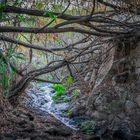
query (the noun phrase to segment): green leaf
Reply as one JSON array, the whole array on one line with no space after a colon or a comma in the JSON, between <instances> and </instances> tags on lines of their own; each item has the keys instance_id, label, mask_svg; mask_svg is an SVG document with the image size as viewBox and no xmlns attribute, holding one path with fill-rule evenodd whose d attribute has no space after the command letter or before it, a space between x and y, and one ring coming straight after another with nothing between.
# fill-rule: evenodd
<instances>
[{"instance_id":1,"label":"green leaf","mask_svg":"<svg viewBox=\"0 0 140 140\"><path fill-rule=\"evenodd\" d=\"M26 17L22 15L18 15L17 18L19 22L24 22L26 19Z\"/></svg>"},{"instance_id":2,"label":"green leaf","mask_svg":"<svg viewBox=\"0 0 140 140\"><path fill-rule=\"evenodd\" d=\"M16 6L20 3L19 0L15 0L14 5L12 6Z\"/></svg>"},{"instance_id":3,"label":"green leaf","mask_svg":"<svg viewBox=\"0 0 140 140\"><path fill-rule=\"evenodd\" d=\"M55 96L60 96L60 97L65 94L66 94L66 91L64 85L60 84L55 84L52 86L50 87L53 88L55 91Z\"/></svg>"},{"instance_id":4,"label":"green leaf","mask_svg":"<svg viewBox=\"0 0 140 140\"><path fill-rule=\"evenodd\" d=\"M6 70L4 63L2 62L1 68L2 72L2 78L1 82L2 88L2 96L4 96L5 92L5 82Z\"/></svg>"},{"instance_id":5,"label":"green leaf","mask_svg":"<svg viewBox=\"0 0 140 140\"><path fill-rule=\"evenodd\" d=\"M3 10L6 6L6 4L4 3L0 3L0 10L2 10L3 12Z\"/></svg>"},{"instance_id":6,"label":"green leaf","mask_svg":"<svg viewBox=\"0 0 140 140\"><path fill-rule=\"evenodd\" d=\"M54 12L48 11L47 12L43 14L46 16L49 16L51 19L56 20L56 16L52 13Z\"/></svg>"},{"instance_id":7,"label":"green leaf","mask_svg":"<svg viewBox=\"0 0 140 140\"><path fill-rule=\"evenodd\" d=\"M12 76L13 72L13 71L9 63L8 64L8 69L11 76Z\"/></svg>"},{"instance_id":8,"label":"green leaf","mask_svg":"<svg viewBox=\"0 0 140 140\"><path fill-rule=\"evenodd\" d=\"M41 10L43 8L44 4L41 2L37 4L36 7L37 9Z\"/></svg>"}]
</instances>

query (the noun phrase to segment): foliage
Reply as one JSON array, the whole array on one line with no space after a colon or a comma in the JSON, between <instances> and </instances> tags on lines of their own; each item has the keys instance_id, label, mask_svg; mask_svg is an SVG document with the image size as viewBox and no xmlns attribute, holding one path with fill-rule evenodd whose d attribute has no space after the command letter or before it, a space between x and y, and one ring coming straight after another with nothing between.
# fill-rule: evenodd
<instances>
[{"instance_id":1,"label":"foliage","mask_svg":"<svg viewBox=\"0 0 140 140\"><path fill-rule=\"evenodd\" d=\"M52 11L48 11L44 14L47 15L52 19L56 21L56 17L53 13Z\"/></svg>"},{"instance_id":2,"label":"foliage","mask_svg":"<svg viewBox=\"0 0 140 140\"><path fill-rule=\"evenodd\" d=\"M54 93L60 96L65 94L65 88L63 84L55 84L50 87L53 88L56 92Z\"/></svg>"},{"instance_id":3,"label":"foliage","mask_svg":"<svg viewBox=\"0 0 140 140\"><path fill-rule=\"evenodd\" d=\"M5 96L5 92L6 90L11 88L13 80L17 77L15 77L16 74L14 70L13 71L11 67L9 63L8 65L8 69L5 63L1 60L0 61L0 70L1 78L1 82L2 96Z\"/></svg>"},{"instance_id":4,"label":"foliage","mask_svg":"<svg viewBox=\"0 0 140 140\"><path fill-rule=\"evenodd\" d=\"M93 129L95 125L95 121L93 120L89 121L88 121L82 124L80 127L83 132L88 135L93 135L94 134Z\"/></svg>"},{"instance_id":5,"label":"foliage","mask_svg":"<svg viewBox=\"0 0 140 140\"><path fill-rule=\"evenodd\" d=\"M13 2L13 6L22 6L20 5L24 2L21 0L16 0Z\"/></svg>"},{"instance_id":6,"label":"foliage","mask_svg":"<svg viewBox=\"0 0 140 140\"><path fill-rule=\"evenodd\" d=\"M75 89L72 93L73 98L74 97L78 97L80 94L80 90L79 89Z\"/></svg>"},{"instance_id":7,"label":"foliage","mask_svg":"<svg viewBox=\"0 0 140 140\"><path fill-rule=\"evenodd\" d=\"M10 48L7 50L6 54L6 58L8 58L8 59L13 61L11 62L17 63L17 61L18 59L23 60L25 61L26 59L25 55L23 53L19 52L15 49L17 49L17 45L16 47Z\"/></svg>"},{"instance_id":8,"label":"foliage","mask_svg":"<svg viewBox=\"0 0 140 140\"><path fill-rule=\"evenodd\" d=\"M17 76L17 75L15 71L16 70L13 70L9 62L8 64L3 61L1 57L0 62L0 70L1 78L1 82L2 96L6 96L6 93L11 94L6 91L8 91L13 87L11 86L15 83ZM17 61L17 60L21 59L19 60L24 60L26 59L24 55L21 53L16 51L16 47L12 47L14 48L9 48L5 54L6 59L10 61L11 63L12 61L12 64L16 65Z\"/></svg>"},{"instance_id":9,"label":"foliage","mask_svg":"<svg viewBox=\"0 0 140 140\"><path fill-rule=\"evenodd\" d=\"M111 37L120 39L122 35L125 41L128 36L132 37L138 35L139 30L135 29L139 27L136 24L139 13L139 0L135 0L135 3L129 0L120 0L117 4L112 2L111 5L108 1L104 2L100 0L95 2L94 4L92 0L86 1L75 1L71 2L67 0L60 1L52 0L45 1L33 0L29 1L19 0L0 0L0 6L1 36L2 46L4 43L6 49L17 43L24 47L32 49L33 48L42 55L40 52L44 52L47 57L52 57L46 62L57 61L61 64L61 60L63 64L57 66L57 62L51 64L52 68L50 70L46 63L42 69L38 69L36 73L35 72L37 68L28 75L30 77L33 73L34 77L44 74L44 72L49 73L56 70L61 67L65 68L66 65L70 63L70 68L72 67L77 71L79 71L76 66L87 62L92 59L90 58L92 53L96 54L96 48L93 48L98 44L102 44L98 48L102 50L102 46L104 46L105 40L110 40ZM9 64L12 60L16 67L17 59L24 59L24 55L18 53L9 57ZM74 78L70 76L66 79L65 88L69 88L74 83ZM19 40L16 38L27 34L33 36L30 42L29 36L27 36L27 40ZM3 74L7 72L8 67L1 63L1 70ZM56 99L62 95L57 96L62 92L56 92ZM77 98L78 93L74 91L73 96ZM52 40L47 36L51 35ZM87 47L84 46L89 44L92 44ZM102 51L99 55L103 56ZM24 65L28 66L28 62ZM21 85L20 89L24 89ZM61 33L64 33L62 38ZM84 42L85 37L87 42ZM66 60L67 64L66 63L62 60ZM56 50L54 46L58 47ZM35 56L28 54L35 58ZM118 10L121 12L118 14ZM83 46L82 43L86 43ZM60 48L61 45L64 48ZM68 36L70 40L69 42ZM26 82L23 86L25 86Z\"/></svg>"},{"instance_id":10,"label":"foliage","mask_svg":"<svg viewBox=\"0 0 140 140\"><path fill-rule=\"evenodd\" d=\"M70 76L68 76L65 82L65 86L68 88L70 88L72 85L74 81L74 77Z\"/></svg>"},{"instance_id":11,"label":"foliage","mask_svg":"<svg viewBox=\"0 0 140 140\"><path fill-rule=\"evenodd\" d=\"M0 21L4 19L5 18L5 14L3 12L4 8L5 10L6 4L6 3L0 1Z\"/></svg>"},{"instance_id":12,"label":"foliage","mask_svg":"<svg viewBox=\"0 0 140 140\"><path fill-rule=\"evenodd\" d=\"M66 112L66 116L70 118L73 116L73 111L71 109Z\"/></svg>"},{"instance_id":13,"label":"foliage","mask_svg":"<svg viewBox=\"0 0 140 140\"><path fill-rule=\"evenodd\" d=\"M54 78L52 74L48 74L47 79L51 81L51 80L55 79Z\"/></svg>"},{"instance_id":14,"label":"foliage","mask_svg":"<svg viewBox=\"0 0 140 140\"><path fill-rule=\"evenodd\" d=\"M18 15L17 18L19 22L24 22L26 19L26 17L22 15Z\"/></svg>"},{"instance_id":15,"label":"foliage","mask_svg":"<svg viewBox=\"0 0 140 140\"><path fill-rule=\"evenodd\" d=\"M66 94L66 92L65 88L63 84L55 84L50 87L53 88L55 91L54 95L55 94L53 97L53 100L56 101L60 100L62 96Z\"/></svg>"}]
</instances>

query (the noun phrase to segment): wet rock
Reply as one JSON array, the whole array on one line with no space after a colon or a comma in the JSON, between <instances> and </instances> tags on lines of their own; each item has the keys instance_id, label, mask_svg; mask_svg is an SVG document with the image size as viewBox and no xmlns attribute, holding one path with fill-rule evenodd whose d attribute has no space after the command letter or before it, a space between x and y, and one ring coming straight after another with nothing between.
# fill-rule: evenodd
<instances>
[{"instance_id":1,"label":"wet rock","mask_svg":"<svg viewBox=\"0 0 140 140\"><path fill-rule=\"evenodd\" d=\"M69 106L69 104L67 103L60 103L56 104L52 104L52 108L53 108L60 111L64 111L68 110Z\"/></svg>"}]
</instances>

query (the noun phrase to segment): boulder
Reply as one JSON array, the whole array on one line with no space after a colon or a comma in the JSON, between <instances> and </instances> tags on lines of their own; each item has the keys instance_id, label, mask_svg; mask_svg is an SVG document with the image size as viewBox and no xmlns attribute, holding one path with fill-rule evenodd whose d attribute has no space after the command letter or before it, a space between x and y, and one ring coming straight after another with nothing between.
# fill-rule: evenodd
<instances>
[{"instance_id":1,"label":"boulder","mask_svg":"<svg viewBox=\"0 0 140 140\"><path fill-rule=\"evenodd\" d=\"M135 103L133 101L127 100L125 104L125 112L126 112L130 114L132 114L134 110L136 107Z\"/></svg>"},{"instance_id":2,"label":"boulder","mask_svg":"<svg viewBox=\"0 0 140 140\"><path fill-rule=\"evenodd\" d=\"M106 120L107 118L107 114L102 112L96 111L94 111L91 115L94 119L99 120Z\"/></svg>"},{"instance_id":3,"label":"boulder","mask_svg":"<svg viewBox=\"0 0 140 140\"><path fill-rule=\"evenodd\" d=\"M135 100L135 101L140 109L140 95L138 95Z\"/></svg>"}]
</instances>

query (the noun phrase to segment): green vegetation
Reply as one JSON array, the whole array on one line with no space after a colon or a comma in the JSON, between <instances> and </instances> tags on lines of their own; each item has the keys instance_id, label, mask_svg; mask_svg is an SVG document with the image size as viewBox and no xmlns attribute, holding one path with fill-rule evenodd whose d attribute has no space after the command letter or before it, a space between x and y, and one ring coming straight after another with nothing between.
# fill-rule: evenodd
<instances>
[{"instance_id":1,"label":"green vegetation","mask_svg":"<svg viewBox=\"0 0 140 140\"><path fill-rule=\"evenodd\" d=\"M67 117L71 118L73 114L73 111L71 109L67 111L66 114Z\"/></svg>"},{"instance_id":2,"label":"green vegetation","mask_svg":"<svg viewBox=\"0 0 140 140\"><path fill-rule=\"evenodd\" d=\"M63 97L66 93L66 92L65 88L63 84L55 84L50 87L53 88L55 91L54 95L55 94L53 97L53 100L56 101L58 101L62 99L62 95Z\"/></svg>"},{"instance_id":3,"label":"green vegetation","mask_svg":"<svg viewBox=\"0 0 140 140\"><path fill-rule=\"evenodd\" d=\"M65 88L63 84L55 84L50 87L53 88L56 92L54 93L58 95L59 96L66 94L65 93Z\"/></svg>"},{"instance_id":4,"label":"green vegetation","mask_svg":"<svg viewBox=\"0 0 140 140\"><path fill-rule=\"evenodd\" d=\"M76 98L79 97L80 93L80 90L79 89L75 89L72 93L72 96Z\"/></svg>"},{"instance_id":5,"label":"green vegetation","mask_svg":"<svg viewBox=\"0 0 140 140\"><path fill-rule=\"evenodd\" d=\"M68 88L70 88L72 85L74 81L74 77L70 76L68 76L65 82L65 86Z\"/></svg>"},{"instance_id":6,"label":"green vegetation","mask_svg":"<svg viewBox=\"0 0 140 140\"><path fill-rule=\"evenodd\" d=\"M5 13L4 15L3 11L6 6L6 3L2 2L0 2L0 21L4 20L5 18Z\"/></svg>"},{"instance_id":7,"label":"green vegetation","mask_svg":"<svg viewBox=\"0 0 140 140\"><path fill-rule=\"evenodd\" d=\"M11 94L8 91L11 89L16 80L17 76L17 75L16 71L12 68L10 63L7 61L11 60L10 61L13 65L17 65L19 59L20 60L24 60L24 61L26 60L25 56L21 53L16 51L16 47L12 48L9 48L5 54L3 55L1 51L0 67L1 83L1 84L2 96L6 96L6 93ZM4 58L2 57L6 57L6 60L3 61Z\"/></svg>"},{"instance_id":8,"label":"green vegetation","mask_svg":"<svg viewBox=\"0 0 140 140\"><path fill-rule=\"evenodd\" d=\"M92 121L88 121L82 124L80 127L83 132L88 135L94 135L93 128L95 124L95 121L91 120Z\"/></svg>"}]
</instances>

